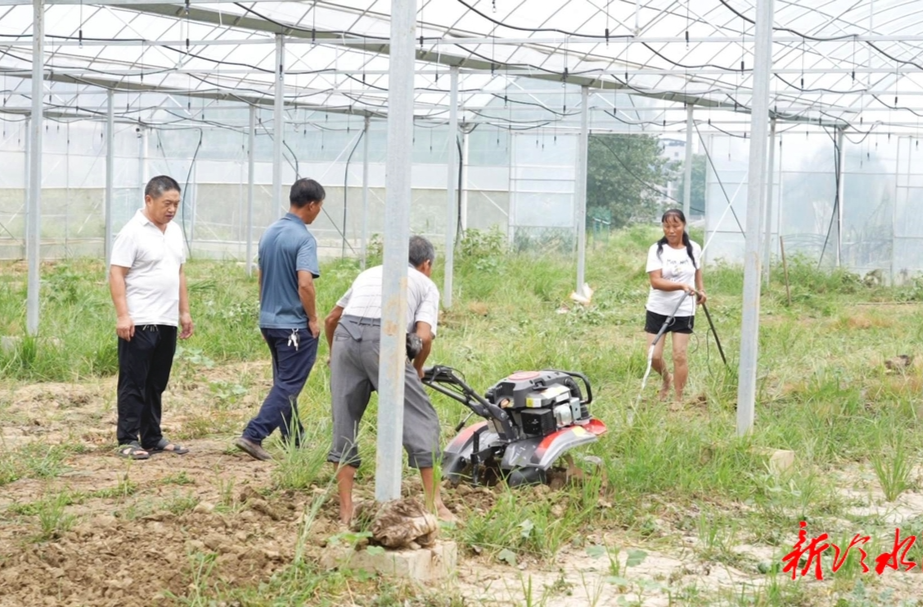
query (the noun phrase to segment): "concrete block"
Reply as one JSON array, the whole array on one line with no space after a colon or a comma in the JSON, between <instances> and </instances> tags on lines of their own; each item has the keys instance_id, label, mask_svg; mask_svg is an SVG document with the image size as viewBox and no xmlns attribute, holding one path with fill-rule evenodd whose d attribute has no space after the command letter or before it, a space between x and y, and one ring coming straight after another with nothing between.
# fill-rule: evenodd
<instances>
[{"instance_id":1,"label":"concrete block","mask_svg":"<svg viewBox=\"0 0 923 607\"><path fill-rule=\"evenodd\" d=\"M791 472L794 466L795 460L795 452L790 450L776 450L770 455L769 462L770 469L776 474L787 473Z\"/></svg>"},{"instance_id":2,"label":"concrete block","mask_svg":"<svg viewBox=\"0 0 923 607\"><path fill-rule=\"evenodd\" d=\"M457 544L453 542L445 542L437 541L432 547L416 549L374 551L370 553L365 547L359 550L339 545L328 546L321 558L321 565L327 569L342 568L359 569L423 583L444 579L454 574L457 563Z\"/></svg>"},{"instance_id":3,"label":"concrete block","mask_svg":"<svg viewBox=\"0 0 923 607\"><path fill-rule=\"evenodd\" d=\"M766 458L767 464L770 472L777 475L790 473L793 469L795 461L795 452L790 450L780 450L764 448L760 448L756 451Z\"/></svg>"}]
</instances>

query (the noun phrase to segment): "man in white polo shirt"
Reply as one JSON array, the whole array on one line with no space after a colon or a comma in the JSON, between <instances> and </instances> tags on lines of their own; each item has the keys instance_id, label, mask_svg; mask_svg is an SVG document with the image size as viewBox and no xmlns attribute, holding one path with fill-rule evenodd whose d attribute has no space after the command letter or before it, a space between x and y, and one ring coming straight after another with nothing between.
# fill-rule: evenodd
<instances>
[{"instance_id":1,"label":"man in white polo shirt","mask_svg":"<svg viewBox=\"0 0 923 607\"><path fill-rule=\"evenodd\" d=\"M379 370L383 267L376 266L361 273L325 319L325 333L330 349L332 411L333 415L333 445L327 460L336 464L341 522L349 523L353 515L352 492L355 474L360 463L356 441L357 429L368 404L372 390L377 390ZM416 334L422 340L422 348L412 362L405 363L405 387L403 429L403 445L408 454L409 466L420 469L426 505L444 520L454 520L454 516L442 502L433 472L434 459L440 456L440 421L422 385L423 366L430 352L437 327L439 300L438 288L430 278L435 257L433 245L424 237L412 236L409 245L409 267L407 273L407 332Z\"/></svg>"},{"instance_id":2,"label":"man in white polo shirt","mask_svg":"<svg viewBox=\"0 0 923 607\"><path fill-rule=\"evenodd\" d=\"M119 373L117 395L119 455L130 459L148 459L152 452L188 453L187 449L164 438L161 431L162 395L168 383L176 346L177 326L181 326L180 339L188 339L194 332L183 268L186 256L182 229L172 222L180 203L180 185L169 176L156 176L145 187L144 207L137 211L116 237L111 254L109 280L111 293L117 317Z\"/></svg>"}]
</instances>

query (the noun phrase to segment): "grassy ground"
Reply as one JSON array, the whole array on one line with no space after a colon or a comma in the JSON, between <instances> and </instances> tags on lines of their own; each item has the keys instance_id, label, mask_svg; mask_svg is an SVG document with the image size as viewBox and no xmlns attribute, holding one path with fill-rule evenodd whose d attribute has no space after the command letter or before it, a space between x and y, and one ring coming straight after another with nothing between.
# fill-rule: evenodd
<instances>
[{"instance_id":1,"label":"grassy ground","mask_svg":"<svg viewBox=\"0 0 923 607\"><path fill-rule=\"evenodd\" d=\"M647 284L642 261L657 232L635 228L589 250L586 279L595 290L591 307L576 306L568 299L576 275L573 262L556 256L504 255L496 237L477 233L460 248L454 308L444 312L432 361L461 369L472 385L484 389L515 370L553 367L582 371L594 382L595 413L610 431L587 450L603 462L589 479L558 489L447 489L445 497L463 521L443 534L458 541L462 562L458 579L424 593L387 579L347 571L329 574L316 565L321 546L336 532L325 457L330 428L327 368L318 364L299 403L313 438L301 452L287 453L273 443L278 461L264 466L240 458L227 446L263 397L269 381L267 354L257 331L256 283L237 265L192 260L187 267L196 335L178 353L166 407L170 432L197 448L188 458L129 464L112 457L116 355L111 306L101 263L77 260L43 266L42 330L36 340L22 339L0 353L0 568L41 567L49 577L0 598L0 605L28 603L39 595L49 604L63 604L79 584L61 555L104 539L94 529L133 545L138 525L157 525L174 553L144 601L165 604L429 604L843 605L921 604L917 571L874 573L876 555L892 547L896 526L903 537L923 530L919 481L921 353L923 282L888 289L843 272L823 273L799 259L790 266L791 305L778 268L762 299L756 428L743 440L735 436L736 371L742 273L723 265L705 270L709 307L730 364L724 368L702 315L690 346L691 373L686 406L676 412L655 400L658 382L651 380L629 425L646 364L642 323ZM825 531L843 548L856 533L871 536L865 547L872 573L863 573L856 549L834 575L829 552L824 555L825 581L789 578L781 560L796 542L800 521L808 522L808 539ZM8 263L0 268L0 333L21 337L24 328L25 266ZM351 261L325 262L318 285L321 310L328 311L358 271ZM83 594L75 605L119 601L120 579L104 557L98 568L116 581L81 581L100 594ZM451 400L434 398L448 439L464 412ZM361 428L360 446L366 462L374 461L374 408ZM766 453L777 448L796 452L794 468L773 473ZM212 537L216 532L262 548L256 561ZM370 467L360 471L359 482L368 493L375 477ZM914 544L907 559L922 562L923 550ZM408 471L408 492L419 485Z\"/></svg>"}]
</instances>

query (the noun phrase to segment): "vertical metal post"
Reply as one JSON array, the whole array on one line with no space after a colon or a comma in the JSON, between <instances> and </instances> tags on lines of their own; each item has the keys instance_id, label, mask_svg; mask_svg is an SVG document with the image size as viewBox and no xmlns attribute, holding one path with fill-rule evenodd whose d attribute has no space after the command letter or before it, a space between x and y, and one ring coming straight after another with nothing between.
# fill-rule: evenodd
<instances>
[{"instance_id":1,"label":"vertical metal post","mask_svg":"<svg viewBox=\"0 0 923 607\"><path fill-rule=\"evenodd\" d=\"M837 169L838 173L837 178L838 185L837 200L837 237L836 266L840 267L842 263L842 249L843 243L842 239L843 229L843 216L844 193L845 193L844 184L845 155L844 151L845 135L845 128L840 126L837 130Z\"/></svg>"},{"instance_id":2,"label":"vertical metal post","mask_svg":"<svg viewBox=\"0 0 923 607\"><path fill-rule=\"evenodd\" d=\"M104 253L107 266L110 262L113 242L113 224L112 217L114 205L114 94L113 89L107 89L107 118L106 141L106 185L104 214L105 212L105 234Z\"/></svg>"},{"instance_id":3,"label":"vertical metal post","mask_svg":"<svg viewBox=\"0 0 923 607\"><path fill-rule=\"evenodd\" d=\"M901 184L901 151L900 138L897 143L894 174L895 178L894 182L895 186L892 201L892 228L890 278L890 285L895 286L898 274L897 265L898 216L898 212L900 200Z\"/></svg>"},{"instance_id":4,"label":"vertical metal post","mask_svg":"<svg viewBox=\"0 0 923 607\"><path fill-rule=\"evenodd\" d=\"M30 125L31 129L30 138L29 203L26 240L26 253L28 268L27 291L27 332L31 335L36 335L39 327L40 295L40 272L41 204L43 127L44 27L44 7L43 0L33 0L34 17L33 26L32 107Z\"/></svg>"},{"instance_id":5,"label":"vertical metal post","mask_svg":"<svg viewBox=\"0 0 923 607\"><path fill-rule=\"evenodd\" d=\"M687 219L691 216L691 192L693 153L694 119L694 106L690 104L686 106L687 111L686 132L686 140L684 166L684 179L683 212Z\"/></svg>"},{"instance_id":6,"label":"vertical metal post","mask_svg":"<svg viewBox=\"0 0 923 607\"><path fill-rule=\"evenodd\" d=\"M67 144L65 150L65 200L64 215L63 219L64 223L64 247L65 255L68 255L69 239L69 214L71 202L70 181L70 150L69 141L70 135L69 131L70 127L69 121L65 126L65 135Z\"/></svg>"},{"instance_id":7,"label":"vertical metal post","mask_svg":"<svg viewBox=\"0 0 923 607\"><path fill-rule=\"evenodd\" d=\"M713 165L706 160L704 203L705 225L705 243L710 242L712 236L709 232L709 228L712 214L712 206L710 200L710 196L712 185L710 178L710 173L715 173ZM713 144L714 136L709 133L707 141L703 139L701 143L705 149L704 151L713 149ZM702 258L702 264L705 265L708 259L708 248L703 249Z\"/></svg>"},{"instance_id":8,"label":"vertical metal post","mask_svg":"<svg viewBox=\"0 0 923 607\"><path fill-rule=\"evenodd\" d=\"M382 502L398 499L401 494L403 404L404 398L404 375L406 362L405 335L407 324L407 302L406 293L408 262L409 216L411 197L411 153L413 141L414 68L415 56L414 45L416 0L393 0L391 6L388 133L381 332L379 374L379 393L375 499Z\"/></svg>"},{"instance_id":9,"label":"vertical metal post","mask_svg":"<svg viewBox=\"0 0 923 607\"><path fill-rule=\"evenodd\" d=\"M577 233L577 279L576 294L585 295L584 287L585 281L587 195L588 143L589 89L584 84L581 88L581 113L580 132L577 145L577 151L575 181L575 226Z\"/></svg>"},{"instance_id":10,"label":"vertical metal post","mask_svg":"<svg viewBox=\"0 0 923 607\"><path fill-rule=\"evenodd\" d=\"M246 269L248 277L252 277L253 269L253 217L254 195L255 167L255 144L256 122L256 106L252 104L249 107L248 159L248 184L247 207L246 250Z\"/></svg>"},{"instance_id":11,"label":"vertical metal post","mask_svg":"<svg viewBox=\"0 0 923 607\"><path fill-rule=\"evenodd\" d=\"M367 259L368 212L369 176L369 148L370 126L370 118L367 114L364 119L363 150L362 194L362 216L361 239L361 268L365 270Z\"/></svg>"},{"instance_id":12,"label":"vertical metal post","mask_svg":"<svg viewBox=\"0 0 923 607\"><path fill-rule=\"evenodd\" d=\"M773 199L775 146L776 136L776 119L774 116L770 122L770 134L769 139L768 162L766 194L765 232L763 261L764 267L764 272L763 276L764 284L768 287L770 281L771 265L772 239L772 219Z\"/></svg>"},{"instance_id":13,"label":"vertical metal post","mask_svg":"<svg viewBox=\"0 0 923 607\"><path fill-rule=\"evenodd\" d=\"M767 152L769 119L769 88L772 59L773 0L757 0L755 27L755 57L754 61L748 194L746 221L746 233L742 319L737 407L737 433L742 436L751 430L754 422L758 344L760 297L760 257L761 227L763 208L762 203L766 193Z\"/></svg>"},{"instance_id":14,"label":"vertical metal post","mask_svg":"<svg viewBox=\"0 0 923 607\"><path fill-rule=\"evenodd\" d=\"M191 207L189 231L187 235L189 244L188 245L189 250L187 255L191 258L193 249L195 242L195 234L197 210L197 196L198 192L197 167L193 163L191 173L191 183L186 186L188 195L185 204ZM191 158L189 162L193 162Z\"/></svg>"},{"instance_id":15,"label":"vertical metal post","mask_svg":"<svg viewBox=\"0 0 923 607\"><path fill-rule=\"evenodd\" d=\"M24 177L25 193L24 197L25 219L26 222L23 243L22 258L27 259L30 224L31 194L31 164L32 160L31 153L31 116L25 118L24 130L25 134L24 143Z\"/></svg>"},{"instance_id":16,"label":"vertical metal post","mask_svg":"<svg viewBox=\"0 0 923 607\"><path fill-rule=\"evenodd\" d=\"M282 188L283 143L285 126L284 119L284 43L282 33L276 33L276 73L274 106L273 169L273 198L272 205L277 208L277 205L282 205L287 210L289 206L283 201Z\"/></svg>"},{"instance_id":17,"label":"vertical metal post","mask_svg":"<svg viewBox=\"0 0 923 607\"><path fill-rule=\"evenodd\" d=\"M461 144L462 152L462 158L460 166L461 170L460 187L461 187L460 208L460 214L461 233L464 234L468 227L468 189L467 184L469 151L469 133L464 129L461 134L462 140Z\"/></svg>"},{"instance_id":18,"label":"vertical metal post","mask_svg":"<svg viewBox=\"0 0 923 607\"><path fill-rule=\"evenodd\" d=\"M139 173L140 193L139 200L143 200L146 183L150 179L148 161L149 128L145 127L141 127L139 149Z\"/></svg>"},{"instance_id":19,"label":"vertical metal post","mask_svg":"<svg viewBox=\"0 0 923 607\"><path fill-rule=\"evenodd\" d=\"M443 304L446 309L451 308L453 303L454 250L457 227L458 202L457 197L458 165L457 140L458 126L458 86L459 70L458 66L451 66L450 71L450 111L447 141L447 194L444 277Z\"/></svg>"}]
</instances>

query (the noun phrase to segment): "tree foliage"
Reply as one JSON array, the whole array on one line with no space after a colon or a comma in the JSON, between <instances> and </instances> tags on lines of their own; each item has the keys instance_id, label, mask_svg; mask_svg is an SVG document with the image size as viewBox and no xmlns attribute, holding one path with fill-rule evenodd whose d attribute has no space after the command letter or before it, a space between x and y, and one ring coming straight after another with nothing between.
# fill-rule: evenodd
<instances>
[{"instance_id":1,"label":"tree foliage","mask_svg":"<svg viewBox=\"0 0 923 607\"><path fill-rule=\"evenodd\" d=\"M677 164L661 155L661 144L657 137L649 135L604 134L589 137L587 195L588 213L592 216L601 217L608 216L612 228L619 228L631 223L652 221L658 218L663 209L663 187L676 176Z\"/></svg>"},{"instance_id":2,"label":"tree foliage","mask_svg":"<svg viewBox=\"0 0 923 607\"><path fill-rule=\"evenodd\" d=\"M706 181L707 159L705 154L693 154L692 159L691 190L690 206L691 215L704 215L705 211L705 189ZM682 201L684 196L684 190L685 184L682 178L685 167L681 165L678 170L680 179L676 197L678 200Z\"/></svg>"}]
</instances>

